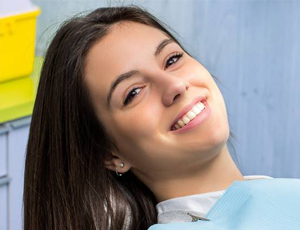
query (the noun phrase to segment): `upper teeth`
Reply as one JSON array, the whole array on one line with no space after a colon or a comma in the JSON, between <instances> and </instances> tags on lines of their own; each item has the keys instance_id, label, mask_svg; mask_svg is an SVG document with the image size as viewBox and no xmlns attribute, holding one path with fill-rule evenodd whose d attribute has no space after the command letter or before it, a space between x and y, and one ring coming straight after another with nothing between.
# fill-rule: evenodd
<instances>
[{"instance_id":1,"label":"upper teeth","mask_svg":"<svg viewBox=\"0 0 300 230\"><path fill-rule=\"evenodd\" d=\"M205 107L203 103L201 102L199 102L190 110L180 119L173 125L171 129L174 130L178 129L186 125L192 120L199 114L200 114L203 109L205 109Z\"/></svg>"}]
</instances>

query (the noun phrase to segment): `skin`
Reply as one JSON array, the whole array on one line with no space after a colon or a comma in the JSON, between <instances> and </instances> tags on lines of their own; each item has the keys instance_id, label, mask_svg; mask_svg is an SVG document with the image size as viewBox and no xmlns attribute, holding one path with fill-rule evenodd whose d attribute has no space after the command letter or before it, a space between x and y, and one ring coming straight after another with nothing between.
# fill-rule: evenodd
<instances>
[{"instance_id":1,"label":"skin","mask_svg":"<svg viewBox=\"0 0 300 230\"><path fill-rule=\"evenodd\" d=\"M97 116L104 125L109 135L115 142L119 150L112 151L112 156L106 160L106 168L115 171L117 166L119 173L125 173L130 170L149 187L159 201L177 197L226 189L236 180L244 180L242 175L231 158L226 143L229 137L229 128L225 103L221 93L212 77L203 65L183 51L177 43L167 44L158 56L153 56L156 48L160 42L169 37L160 30L141 24L133 22L125 22L112 26L109 33L91 48L86 59L85 80L89 89ZM171 132L170 127L174 120L184 107L190 103L196 96L205 96L211 109L211 114L196 128L179 133ZM107 105L107 96L111 85L118 75L137 68L140 73L120 83L112 95L110 108ZM122 105L126 96L134 87L139 87L131 102L126 106ZM172 54L184 52L182 58L173 58L167 62ZM123 168L118 167L122 161L125 165ZM169 63L167 69L165 63Z\"/></svg>"}]
</instances>

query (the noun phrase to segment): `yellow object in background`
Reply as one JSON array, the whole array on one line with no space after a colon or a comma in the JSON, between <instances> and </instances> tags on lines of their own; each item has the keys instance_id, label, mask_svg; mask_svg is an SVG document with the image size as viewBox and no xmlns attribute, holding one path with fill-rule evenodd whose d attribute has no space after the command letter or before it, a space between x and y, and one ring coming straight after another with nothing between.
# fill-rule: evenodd
<instances>
[{"instance_id":1,"label":"yellow object in background","mask_svg":"<svg viewBox=\"0 0 300 230\"><path fill-rule=\"evenodd\" d=\"M15 81L11 81L0 84L0 90L1 94L0 101L0 123L11 120L26 116L31 115L33 107L33 103L35 98L34 87L32 79L29 77L25 77Z\"/></svg>"},{"instance_id":2,"label":"yellow object in background","mask_svg":"<svg viewBox=\"0 0 300 230\"><path fill-rule=\"evenodd\" d=\"M3 122L14 120L22 117L29 116L32 114L35 98L39 80L40 72L43 63L44 57L36 57L35 60L33 73L30 76L17 79L0 83L0 123L5 123Z\"/></svg>"},{"instance_id":3,"label":"yellow object in background","mask_svg":"<svg viewBox=\"0 0 300 230\"><path fill-rule=\"evenodd\" d=\"M23 77L32 73L33 69L35 45L36 18L39 14L41 10L37 9L36 10L19 14L9 16L5 17L0 17L0 83L5 81Z\"/></svg>"},{"instance_id":4,"label":"yellow object in background","mask_svg":"<svg viewBox=\"0 0 300 230\"><path fill-rule=\"evenodd\" d=\"M39 62L37 62L37 67L35 73L32 75L35 59L35 49L36 21L37 17L40 13L40 9L32 4L29 0L14 0L2 1L1 0L0 9L0 123L2 123L20 118L26 116L31 116L35 99L36 89L36 78L40 68Z\"/></svg>"}]
</instances>

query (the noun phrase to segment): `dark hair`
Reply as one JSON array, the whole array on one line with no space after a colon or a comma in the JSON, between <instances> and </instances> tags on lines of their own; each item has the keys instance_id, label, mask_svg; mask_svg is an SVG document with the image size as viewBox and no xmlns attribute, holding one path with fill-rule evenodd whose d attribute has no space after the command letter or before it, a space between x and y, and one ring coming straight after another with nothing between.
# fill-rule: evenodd
<instances>
[{"instance_id":1,"label":"dark hair","mask_svg":"<svg viewBox=\"0 0 300 230\"><path fill-rule=\"evenodd\" d=\"M104 162L110 154L115 145L106 132L105 128L96 117L84 79L85 60L88 52L95 43L108 34L111 26L122 21L130 21L144 24L159 29L176 42L183 48L173 35L166 29L164 24L145 10L136 6L118 7L100 8L87 15L74 18L64 23L60 28L53 39L47 51L41 73L30 129L27 151L25 170L24 197L24 230L83 230L94 229L101 230L112 229L116 230L127 229L145 229L157 222L156 199L150 190L130 172L124 174L121 180L111 171L106 168Z\"/></svg>"}]
</instances>

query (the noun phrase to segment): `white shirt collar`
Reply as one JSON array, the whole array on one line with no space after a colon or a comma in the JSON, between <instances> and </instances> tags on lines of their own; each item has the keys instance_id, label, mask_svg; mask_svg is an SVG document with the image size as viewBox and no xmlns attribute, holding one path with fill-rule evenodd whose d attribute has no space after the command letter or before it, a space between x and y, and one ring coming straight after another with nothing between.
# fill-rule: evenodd
<instances>
[{"instance_id":1,"label":"white shirt collar","mask_svg":"<svg viewBox=\"0 0 300 230\"><path fill-rule=\"evenodd\" d=\"M222 195L226 191L224 190L220 191L205 193L174 198L167 200L161 202L156 205L156 207L158 214L158 223L182 222L190 221L190 217L185 213L189 212L191 214L204 217L215 203ZM244 180L263 179L269 179L273 177L258 175L252 175L250 176L244 176Z\"/></svg>"}]
</instances>

